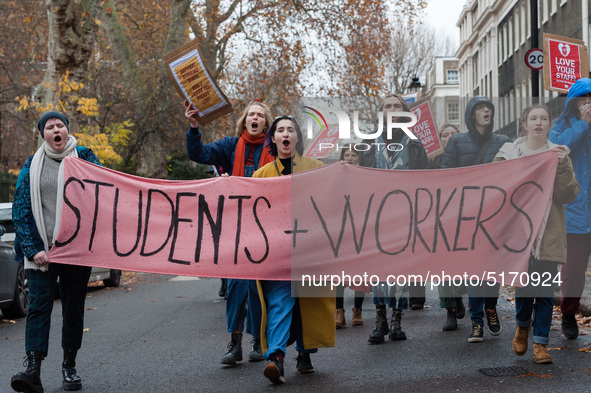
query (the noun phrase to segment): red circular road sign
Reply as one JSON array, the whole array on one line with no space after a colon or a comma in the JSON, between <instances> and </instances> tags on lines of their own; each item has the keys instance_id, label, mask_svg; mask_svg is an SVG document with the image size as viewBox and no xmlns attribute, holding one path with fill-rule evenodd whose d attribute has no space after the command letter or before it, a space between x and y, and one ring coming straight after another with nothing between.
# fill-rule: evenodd
<instances>
[{"instance_id":1,"label":"red circular road sign","mask_svg":"<svg viewBox=\"0 0 591 393\"><path fill-rule=\"evenodd\" d=\"M542 50L537 48L533 48L528 51L525 56L525 62L528 67L534 70L539 70L543 68L543 52Z\"/></svg>"}]
</instances>

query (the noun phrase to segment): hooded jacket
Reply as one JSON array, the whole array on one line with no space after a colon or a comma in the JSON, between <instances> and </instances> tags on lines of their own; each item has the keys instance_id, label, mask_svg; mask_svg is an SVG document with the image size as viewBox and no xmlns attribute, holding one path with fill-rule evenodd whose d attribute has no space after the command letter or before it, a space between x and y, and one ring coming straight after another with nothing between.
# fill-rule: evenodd
<instances>
[{"instance_id":1,"label":"hooded jacket","mask_svg":"<svg viewBox=\"0 0 591 393\"><path fill-rule=\"evenodd\" d=\"M585 120L580 119L580 114L574 99L591 93L591 78L582 78L570 87L566 100L564 112L555 123L549 134L549 139L554 143L568 146L571 150L570 157L573 163L576 179L580 185L581 190L573 203L566 205L566 221L567 233L584 234L591 233L591 204L590 200L591 190L591 129Z\"/></svg>"},{"instance_id":2,"label":"hooded jacket","mask_svg":"<svg viewBox=\"0 0 591 393\"><path fill-rule=\"evenodd\" d=\"M488 98L481 96L475 96L468 102L465 113L465 122L468 132L464 133L459 133L452 136L447 145L441 163L441 168L452 168L469 166L473 165L482 145L491 139L490 143L482 159L478 164L491 163L499 149L506 143L511 141L508 136L497 134L493 134L494 120L494 106ZM492 108L491 121L484 134L482 134L477 130L473 120L473 116L476 106L483 103L487 104Z\"/></svg>"}]
</instances>

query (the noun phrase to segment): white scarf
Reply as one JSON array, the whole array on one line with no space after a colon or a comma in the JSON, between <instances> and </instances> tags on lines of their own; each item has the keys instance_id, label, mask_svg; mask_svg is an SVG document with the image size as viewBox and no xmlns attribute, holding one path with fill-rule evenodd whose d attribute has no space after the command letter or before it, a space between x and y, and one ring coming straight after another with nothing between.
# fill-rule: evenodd
<instances>
[{"instance_id":1,"label":"white scarf","mask_svg":"<svg viewBox=\"0 0 591 393\"><path fill-rule=\"evenodd\" d=\"M68 135L66 146L62 152L54 151L45 141L34 155L29 172L30 182L31 208L38 232L43 241L45 250L49 252L49 244L47 244L47 236L42 209L40 182L43 165L46 156L60 162L58 178L58 183L55 228L52 237L52 243L54 243L58 233L61 216L63 195L63 159L66 157L79 157L76 149L77 141L73 136ZM47 270L48 265L38 265L33 261L29 261L25 256L25 269Z\"/></svg>"}]
</instances>

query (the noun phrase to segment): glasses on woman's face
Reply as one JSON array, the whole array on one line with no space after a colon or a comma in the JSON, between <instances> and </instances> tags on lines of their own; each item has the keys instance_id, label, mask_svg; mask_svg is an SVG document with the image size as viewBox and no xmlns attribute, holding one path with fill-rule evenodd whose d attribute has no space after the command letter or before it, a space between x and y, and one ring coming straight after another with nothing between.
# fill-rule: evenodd
<instances>
[{"instance_id":1,"label":"glasses on woman's face","mask_svg":"<svg viewBox=\"0 0 591 393\"><path fill-rule=\"evenodd\" d=\"M294 120L293 116L287 115L282 115L274 118L273 121L274 123L279 121L282 120Z\"/></svg>"}]
</instances>

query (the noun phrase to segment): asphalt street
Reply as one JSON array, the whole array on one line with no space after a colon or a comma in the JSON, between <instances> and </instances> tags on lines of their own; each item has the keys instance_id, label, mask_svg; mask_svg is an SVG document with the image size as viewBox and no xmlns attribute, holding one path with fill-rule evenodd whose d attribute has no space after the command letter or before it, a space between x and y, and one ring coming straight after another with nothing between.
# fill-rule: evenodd
<instances>
[{"instance_id":1,"label":"asphalt street","mask_svg":"<svg viewBox=\"0 0 591 393\"><path fill-rule=\"evenodd\" d=\"M95 288L88 294L83 347L79 353L77 368L83 379L83 392L259 392L263 391L304 392L418 391L423 392L520 392L591 391L591 354L581 350L591 346L590 328L583 326L578 340L568 340L562 336L557 312L552 328L549 347L555 363L548 365L536 365L531 359L531 343L526 355L519 357L513 354L511 344L515 328L511 289L503 289L498 306L503 332L496 338L486 333L483 343L468 343L470 324L468 316L459 322L459 330L444 333L441 329L445 319L445 310L440 309L436 291L428 291L427 307L420 311L405 311L402 325L408 337L406 341L369 345L367 339L375 321L375 311L370 296L366 297L363 313L365 326L350 327L353 293L347 289L345 300L349 325L337 331L336 348L322 349L311 358L317 372L306 375L298 375L295 368L296 351L288 347L285 366L286 385L272 386L262 374L265 363L250 363L246 361L234 367L225 366L219 363L230 337L225 328L225 302L217 296L219 280L136 273L127 277L118 289ZM10 377L23 369L25 319L15 321L1 320L0 325L0 392L10 392ZM60 303L56 301L53 313L49 354L42 366L42 379L46 393L61 392ZM243 341L247 357L250 337L246 335ZM494 377L483 374L482 369L501 374Z\"/></svg>"}]
</instances>

